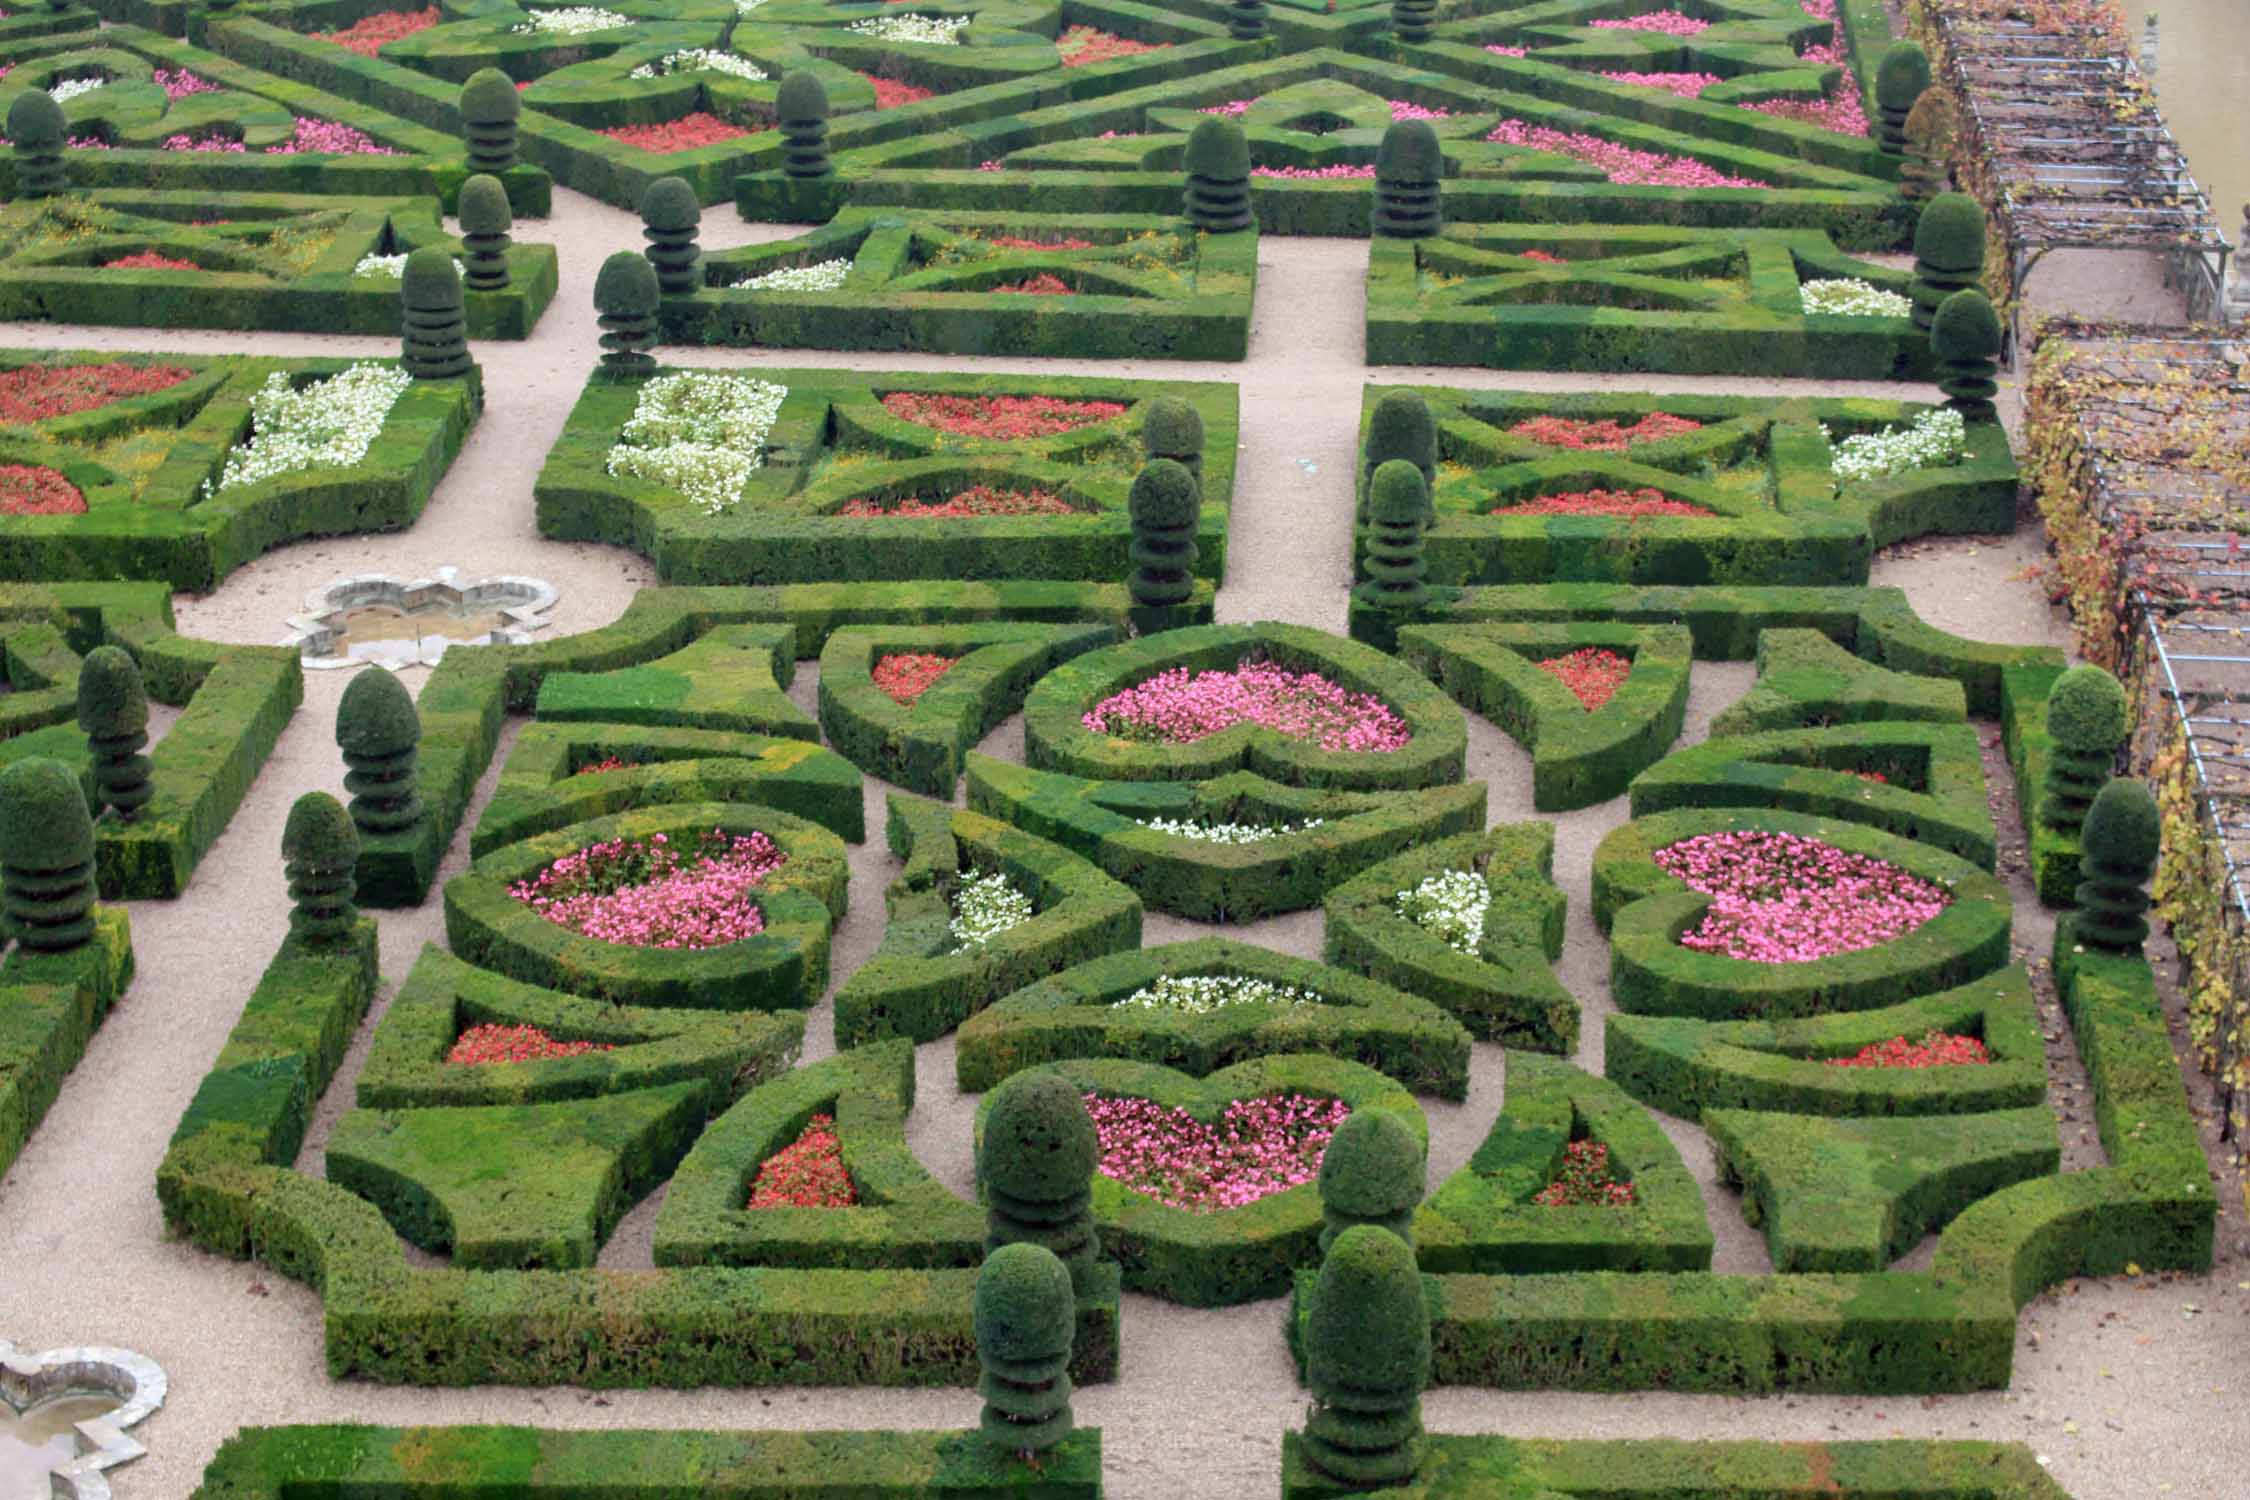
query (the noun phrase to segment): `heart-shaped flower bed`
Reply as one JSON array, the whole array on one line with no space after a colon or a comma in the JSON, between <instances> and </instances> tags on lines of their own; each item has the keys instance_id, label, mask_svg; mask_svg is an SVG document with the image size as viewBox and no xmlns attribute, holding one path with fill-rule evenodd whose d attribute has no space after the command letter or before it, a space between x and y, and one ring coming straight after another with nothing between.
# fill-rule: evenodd
<instances>
[{"instance_id":1,"label":"heart-shaped flower bed","mask_svg":"<svg viewBox=\"0 0 2250 1500\"><path fill-rule=\"evenodd\" d=\"M1678 939L1683 947L1759 962L1800 963L1880 945L1919 928L1942 912L1952 898L1943 888L1873 856L1851 853L1823 841L1786 832L1752 830L1699 835L1655 851L1655 863L1695 891L1715 898L1703 920Z\"/></svg>"},{"instance_id":2,"label":"heart-shaped flower bed","mask_svg":"<svg viewBox=\"0 0 2250 1500\"><path fill-rule=\"evenodd\" d=\"M555 924L603 941L641 947L705 949L746 940L763 932L764 921L749 892L786 863L787 855L762 831L735 837L715 828L696 840L676 843L662 831L643 839L611 839L568 854L529 879L512 884L508 893Z\"/></svg>"},{"instance_id":3,"label":"heart-shaped flower bed","mask_svg":"<svg viewBox=\"0 0 2250 1500\"><path fill-rule=\"evenodd\" d=\"M1341 1101L1289 1093L1229 1102L1219 1122L1207 1125L1183 1109L1167 1107L1145 1099L1106 1097L1090 1093L1085 1099L1101 1143L1100 1174L1177 1209L1206 1213L1238 1207L1315 1180L1328 1142L1350 1110Z\"/></svg>"}]
</instances>

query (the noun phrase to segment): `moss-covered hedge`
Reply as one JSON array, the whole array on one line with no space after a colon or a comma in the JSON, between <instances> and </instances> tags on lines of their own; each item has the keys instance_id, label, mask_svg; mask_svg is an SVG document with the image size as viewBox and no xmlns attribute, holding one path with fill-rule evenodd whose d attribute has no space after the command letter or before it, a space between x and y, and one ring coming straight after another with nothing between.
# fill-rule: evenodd
<instances>
[{"instance_id":1,"label":"moss-covered hedge","mask_svg":"<svg viewBox=\"0 0 2250 1500\"><path fill-rule=\"evenodd\" d=\"M0 964L0 1179L4 1176L58 1094L64 1078L80 1060L92 1036L132 980L134 965L128 917L124 907L95 907L94 932L88 943L70 951L38 954L18 946Z\"/></svg>"},{"instance_id":2,"label":"moss-covered hedge","mask_svg":"<svg viewBox=\"0 0 2250 1500\"><path fill-rule=\"evenodd\" d=\"M2076 886L2082 878L2079 830L2059 828L2045 815L2045 783L2056 746L2046 726L2046 700L2064 669L2057 664L2024 666L2003 672L1999 717L2003 741L2015 782L2019 822L2028 843L2032 878L2042 905L2062 909L2075 905Z\"/></svg>"}]
</instances>

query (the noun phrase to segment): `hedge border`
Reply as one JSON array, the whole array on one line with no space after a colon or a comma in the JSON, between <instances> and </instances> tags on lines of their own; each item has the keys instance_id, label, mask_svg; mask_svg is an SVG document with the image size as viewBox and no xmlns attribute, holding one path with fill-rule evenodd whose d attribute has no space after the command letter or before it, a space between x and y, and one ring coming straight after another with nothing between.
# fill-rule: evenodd
<instances>
[{"instance_id":1,"label":"hedge border","mask_svg":"<svg viewBox=\"0 0 2250 1500\"><path fill-rule=\"evenodd\" d=\"M0 1181L4 1177L59 1094L64 1079L82 1058L92 1037L132 980L135 965L126 908L96 905L93 933L85 944L68 952L36 954L17 945L0 962Z\"/></svg>"},{"instance_id":2,"label":"hedge border","mask_svg":"<svg viewBox=\"0 0 2250 1500\"><path fill-rule=\"evenodd\" d=\"M2041 814L2046 802L2044 787L2056 747L2046 727L2046 702L2063 670L2059 664L2018 667L2003 671L1999 717L2003 746L2015 781L2018 823L2026 838L2031 877L2041 904L2053 910L2075 907L2083 852L2077 830L2059 829Z\"/></svg>"},{"instance_id":3,"label":"hedge border","mask_svg":"<svg viewBox=\"0 0 2250 1500\"><path fill-rule=\"evenodd\" d=\"M1960 682L1896 671L1855 656L1819 630L1776 627L1759 632L1755 656L1757 676L1750 690L1712 719L1712 735L1723 736L1869 722L1963 723L1967 718L1967 698Z\"/></svg>"},{"instance_id":4,"label":"hedge border","mask_svg":"<svg viewBox=\"0 0 2250 1500\"><path fill-rule=\"evenodd\" d=\"M816 722L786 694L796 670L795 633L785 624L759 623L718 626L668 655L649 662L592 673L551 672L542 680L533 711L543 722L620 724L638 727L685 728L800 739L817 744L820 732Z\"/></svg>"}]
</instances>

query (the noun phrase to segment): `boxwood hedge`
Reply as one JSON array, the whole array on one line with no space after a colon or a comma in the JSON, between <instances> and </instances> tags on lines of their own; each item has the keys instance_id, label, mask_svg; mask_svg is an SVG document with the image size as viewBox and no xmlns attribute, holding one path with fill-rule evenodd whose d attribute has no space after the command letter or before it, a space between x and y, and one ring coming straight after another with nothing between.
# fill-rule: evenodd
<instances>
[{"instance_id":1,"label":"boxwood hedge","mask_svg":"<svg viewBox=\"0 0 2250 1500\"><path fill-rule=\"evenodd\" d=\"M134 967L128 917L124 907L95 906L95 931L86 945L64 952L36 954L17 945L0 964L0 1179L4 1176L57 1096L63 1080L84 1054L87 1044L131 981Z\"/></svg>"}]
</instances>

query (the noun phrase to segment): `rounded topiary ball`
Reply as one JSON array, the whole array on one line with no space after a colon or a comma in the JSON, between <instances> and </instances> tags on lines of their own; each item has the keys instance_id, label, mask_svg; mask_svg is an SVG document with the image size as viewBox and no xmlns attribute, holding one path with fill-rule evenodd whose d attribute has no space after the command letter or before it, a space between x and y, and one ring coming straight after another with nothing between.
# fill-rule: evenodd
<instances>
[{"instance_id":1,"label":"rounded topiary ball","mask_svg":"<svg viewBox=\"0 0 2250 1500\"><path fill-rule=\"evenodd\" d=\"M1377 1110L1356 1110L1335 1130L1325 1151L1317 1179L1327 1225L1321 1238L1324 1252L1341 1233L1360 1223L1376 1225L1411 1241L1411 1219L1426 1187L1426 1148L1417 1134L1395 1115Z\"/></svg>"},{"instance_id":2,"label":"rounded topiary ball","mask_svg":"<svg viewBox=\"0 0 2250 1500\"><path fill-rule=\"evenodd\" d=\"M458 270L450 253L441 247L427 246L413 251L408 255L403 269L401 296L406 307L426 311L442 311L462 306L462 289Z\"/></svg>"},{"instance_id":3,"label":"rounded topiary ball","mask_svg":"<svg viewBox=\"0 0 2250 1500\"><path fill-rule=\"evenodd\" d=\"M1370 483L1374 472L1384 461L1404 459L1420 470L1426 483L1434 484L1439 456L1439 445L1435 420L1425 399L1417 392L1396 389L1380 397L1370 418L1365 447L1366 472Z\"/></svg>"},{"instance_id":4,"label":"rounded topiary ball","mask_svg":"<svg viewBox=\"0 0 2250 1500\"><path fill-rule=\"evenodd\" d=\"M43 89L33 88L19 93L8 109L6 120L7 137L18 152L60 150L65 145L67 126L63 107Z\"/></svg>"},{"instance_id":5,"label":"rounded topiary ball","mask_svg":"<svg viewBox=\"0 0 2250 1500\"><path fill-rule=\"evenodd\" d=\"M343 804L331 794L316 791L303 794L291 805L281 842L284 860L322 871L347 870L355 866L358 856L358 833Z\"/></svg>"},{"instance_id":6,"label":"rounded topiary ball","mask_svg":"<svg viewBox=\"0 0 2250 1500\"><path fill-rule=\"evenodd\" d=\"M76 717L80 728L91 737L109 738L145 730L149 720L148 701L139 666L128 652L115 645L103 645L88 653L82 662L77 689Z\"/></svg>"},{"instance_id":7,"label":"rounded topiary ball","mask_svg":"<svg viewBox=\"0 0 2250 1500\"><path fill-rule=\"evenodd\" d=\"M996 1088L977 1155L978 1179L992 1190L1026 1203L1053 1203L1085 1194L1100 1159L1099 1138L1078 1087L1060 1074L1035 1071L1015 1074Z\"/></svg>"},{"instance_id":8,"label":"rounded topiary ball","mask_svg":"<svg viewBox=\"0 0 2250 1500\"><path fill-rule=\"evenodd\" d=\"M465 119L475 124L492 125L514 122L520 117L522 102L514 81L499 68L487 67L475 71L463 85L460 97L460 108Z\"/></svg>"},{"instance_id":9,"label":"rounded topiary ball","mask_svg":"<svg viewBox=\"0 0 2250 1500\"><path fill-rule=\"evenodd\" d=\"M1944 192L1931 197L1917 219L1913 246L1916 258L1944 271L1971 272L1982 269L1987 247L1987 229L1984 211L1974 198L1959 192Z\"/></svg>"},{"instance_id":10,"label":"rounded topiary ball","mask_svg":"<svg viewBox=\"0 0 2250 1500\"><path fill-rule=\"evenodd\" d=\"M830 106L826 90L820 79L811 72L799 70L785 74L778 87L775 98L776 117L780 122L824 120L828 117Z\"/></svg>"},{"instance_id":11,"label":"rounded topiary ball","mask_svg":"<svg viewBox=\"0 0 2250 1500\"><path fill-rule=\"evenodd\" d=\"M2117 871L2153 870L2161 851L2161 819L2159 809L2147 786L2138 780L2121 777L2111 779L2095 797L2087 813L2082 834L2082 847L2087 860Z\"/></svg>"},{"instance_id":12,"label":"rounded topiary ball","mask_svg":"<svg viewBox=\"0 0 2250 1500\"><path fill-rule=\"evenodd\" d=\"M1146 456L1171 458L1189 466L1192 472L1199 466L1205 441L1204 425L1200 413L1190 401L1176 396L1159 396L1150 402L1144 414L1142 428L1143 449Z\"/></svg>"},{"instance_id":13,"label":"rounded topiary ball","mask_svg":"<svg viewBox=\"0 0 2250 1500\"><path fill-rule=\"evenodd\" d=\"M1068 1269L1054 1253L1036 1244L1021 1242L996 1248L983 1260L974 1295L973 1325L979 1353L985 1360L1018 1363L1048 1359L1070 1348L1075 1330L1075 1293Z\"/></svg>"},{"instance_id":14,"label":"rounded topiary ball","mask_svg":"<svg viewBox=\"0 0 2250 1500\"><path fill-rule=\"evenodd\" d=\"M509 233L513 228L512 211L504 186L495 175L480 173L467 178L461 187L457 207L457 216L464 236L488 236Z\"/></svg>"},{"instance_id":15,"label":"rounded topiary ball","mask_svg":"<svg viewBox=\"0 0 2250 1500\"><path fill-rule=\"evenodd\" d=\"M645 256L631 251L619 251L608 257L599 269L594 290L594 303L598 313L610 316L647 316L657 313L661 298L656 271Z\"/></svg>"},{"instance_id":16,"label":"rounded topiary ball","mask_svg":"<svg viewBox=\"0 0 2250 1500\"><path fill-rule=\"evenodd\" d=\"M1317 1402L1305 1425L1306 1455L1314 1466L1361 1489L1405 1482L1418 1470L1424 1448L1419 1399L1429 1377L1432 1350L1428 1312L1414 1252L1397 1234L1363 1224L1337 1236L1304 1300L1305 1379Z\"/></svg>"},{"instance_id":17,"label":"rounded topiary ball","mask_svg":"<svg viewBox=\"0 0 2250 1500\"><path fill-rule=\"evenodd\" d=\"M1376 176L1379 181L1426 183L1440 181L1444 174L1442 145L1433 127L1425 120L1395 121L1382 135L1376 160Z\"/></svg>"},{"instance_id":18,"label":"rounded topiary ball","mask_svg":"<svg viewBox=\"0 0 2250 1500\"><path fill-rule=\"evenodd\" d=\"M2133 722L2127 693L2116 677L2097 665L2080 665L2066 670L2056 680L2046 704L2046 725L2049 734L2061 749L2109 755L2125 738Z\"/></svg>"},{"instance_id":19,"label":"rounded topiary ball","mask_svg":"<svg viewBox=\"0 0 2250 1500\"><path fill-rule=\"evenodd\" d=\"M347 760L358 758L373 760L386 759L414 749L422 734L415 703L404 684L392 672L377 668L360 672L352 678L340 700L335 725L335 739Z\"/></svg>"},{"instance_id":20,"label":"rounded topiary ball","mask_svg":"<svg viewBox=\"0 0 2250 1500\"><path fill-rule=\"evenodd\" d=\"M1128 503L1131 524L1137 528L1173 528L1190 526L1199 518L1200 493L1194 477L1183 464L1167 457L1148 460L1136 477L1129 492Z\"/></svg>"},{"instance_id":21,"label":"rounded topiary ball","mask_svg":"<svg viewBox=\"0 0 2250 1500\"><path fill-rule=\"evenodd\" d=\"M640 200L639 211L644 224L650 229L666 231L699 230L702 209L693 189L681 176L667 176L651 182Z\"/></svg>"},{"instance_id":22,"label":"rounded topiary ball","mask_svg":"<svg viewBox=\"0 0 2250 1500\"><path fill-rule=\"evenodd\" d=\"M65 871L89 864L95 857L94 828L79 779L63 762L47 757L28 757L0 771L0 866L31 872Z\"/></svg>"},{"instance_id":23,"label":"rounded topiary ball","mask_svg":"<svg viewBox=\"0 0 2250 1500\"><path fill-rule=\"evenodd\" d=\"M1248 179L1252 167L1245 134L1239 124L1231 120L1214 117L1201 121L1191 133L1185 150L1183 165L1187 174L1216 182L1229 182Z\"/></svg>"},{"instance_id":24,"label":"rounded topiary ball","mask_svg":"<svg viewBox=\"0 0 2250 1500\"><path fill-rule=\"evenodd\" d=\"M1380 464L1371 479L1369 494L1369 519L1377 526L1427 522L1432 517L1432 505L1427 485L1420 470L1406 459L1392 459Z\"/></svg>"},{"instance_id":25,"label":"rounded topiary ball","mask_svg":"<svg viewBox=\"0 0 2250 1500\"><path fill-rule=\"evenodd\" d=\"M1878 65L1876 81L1876 94L1879 106L1887 111L1895 110L1901 120L1932 81L1928 56L1919 45L1911 42L1898 42L1886 52Z\"/></svg>"}]
</instances>

